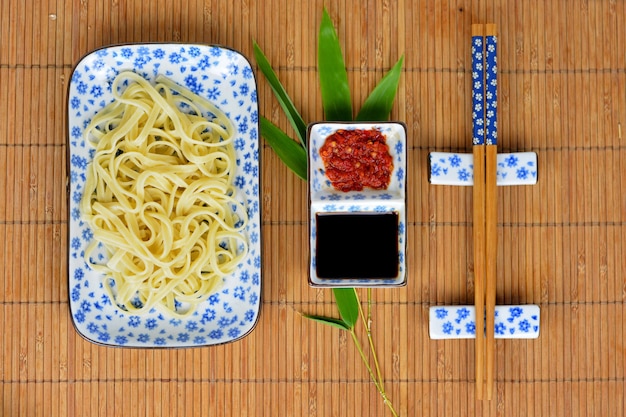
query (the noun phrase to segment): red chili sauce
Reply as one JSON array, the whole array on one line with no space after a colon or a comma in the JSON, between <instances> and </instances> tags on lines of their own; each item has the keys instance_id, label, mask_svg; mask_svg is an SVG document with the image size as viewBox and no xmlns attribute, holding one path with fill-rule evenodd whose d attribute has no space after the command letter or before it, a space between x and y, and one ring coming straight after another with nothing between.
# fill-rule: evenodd
<instances>
[{"instance_id":1,"label":"red chili sauce","mask_svg":"<svg viewBox=\"0 0 626 417\"><path fill-rule=\"evenodd\" d=\"M385 137L378 129L364 130L347 130L341 129L329 136L319 151L325 167L326 175L335 189L346 192L351 191L361 191L365 187L376 189L386 189L389 185L393 168L393 162Z\"/></svg>"}]
</instances>

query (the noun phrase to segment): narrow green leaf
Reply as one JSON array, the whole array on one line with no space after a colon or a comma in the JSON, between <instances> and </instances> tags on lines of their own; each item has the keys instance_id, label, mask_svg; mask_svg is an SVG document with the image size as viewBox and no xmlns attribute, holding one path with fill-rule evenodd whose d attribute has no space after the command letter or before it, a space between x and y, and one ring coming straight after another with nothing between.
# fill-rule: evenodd
<instances>
[{"instance_id":1,"label":"narrow green leaf","mask_svg":"<svg viewBox=\"0 0 626 417\"><path fill-rule=\"evenodd\" d=\"M306 133L307 128L306 124L282 85L266 57L256 42L253 42L254 55L259 68L264 75L273 91L278 101L295 131L302 146L306 148Z\"/></svg>"},{"instance_id":2,"label":"narrow green leaf","mask_svg":"<svg viewBox=\"0 0 626 417\"><path fill-rule=\"evenodd\" d=\"M399 82L404 57L403 55L384 77L380 81L365 101L356 118L357 121L383 121L388 120L395 98Z\"/></svg>"},{"instance_id":3,"label":"narrow green leaf","mask_svg":"<svg viewBox=\"0 0 626 417\"><path fill-rule=\"evenodd\" d=\"M353 328L358 318L359 312L359 302L354 288L334 288L333 292L340 315L344 323L351 329Z\"/></svg>"},{"instance_id":4,"label":"narrow green leaf","mask_svg":"<svg viewBox=\"0 0 626 417\"><path fill-rule=\"evenodd\" d=\"M347 324L340 319L318 316L313 315L303 314L304 317L308 319L340 329L349 331L350 329Z\"/></svg>"},{"instance_id":5,"label":"narrow green leaf","mask_svg":"<svg viewBox=\"0 0 626 417\"><path fill-rule=\"evenodd\" d=\"M307 154L305 149L265 117L260 116L260 126L261 134L286 166L302 179L307 181Z\"/></svg>"},{"instance_id":6,"label":"narrow green leaf","mask_svg":"<svg viewBox=\"0 0 626 417\"><path fill-rule=\"evenodd\" d=\"M332 22L325 8L320 26L318 44L318 66L322 103L326 121L349 121L353 119L352 111L351 98L347 74L341 48L338 37Z\"/></svg>"}]
</instances>

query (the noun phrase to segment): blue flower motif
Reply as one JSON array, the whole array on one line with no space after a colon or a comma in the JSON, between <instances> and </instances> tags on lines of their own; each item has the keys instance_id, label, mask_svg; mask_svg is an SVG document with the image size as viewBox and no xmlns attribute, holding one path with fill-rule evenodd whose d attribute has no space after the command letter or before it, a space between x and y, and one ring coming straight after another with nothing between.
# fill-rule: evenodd
<instances>
[{"instance_id":1,"label":"blue flower motif","mask_svg":"<svg viewBox=\"0 0 626 417\"><path fill-rule=\"evenodd\" d=\"M140 317L138 316L130 316L129 318L128 325L131 327L137 327L140 325L141 321Z\"/></svg>"},{"instance_id":2,"label":"blue flower motif","mask_svg":"<svg viewBox=\"0 0 626 417\"><path fill-rule=\"evenodd\" d=\"M217 330L211 330L213 331L209 332L209 337L212 339L221 339L223 336L223 331L219 329L215 329Z\"/></svg>"},{"instance_id":3,"label":"blue flower motif","mask_svg":"<svg viewBox=\"0 0 626 417\"><path fill-rule=\"evenodd\" d=\"M435 163L436 164L431 165L431 176L435 177L441 175L442 168L441 167L439 164Z\"/></svg>"},{"instance_id":4,"label":"blue flower motif","mask_svg":"<svg viewBox=\"0 0 626 417\"><path fill-rule=\"evenodd\" d=\"M216 316L216 311L212 309L208 309L203 313L201 321L202 324L206 324L208 322L215 320Z\"/></svg>"},{"instance_id":5,"label":"blue flower motif","mask_svg":"<svg viewBox=\"0 0 626 417\"><path fill-rule=\"evenodd\" d=\"M234 297L243 301L244 299L245 301L245 291L243 287L242 286L239 286L235 287L233 294Z\"/></svg>"},{"instance_id":6,"label":"blue flower motif","mask_svg":"<svg viewBox=\"0 0 626 417\"><path fill-rule=\"evenodd\" d=\"M219 295L217 294L213 294L209 296L208 300L210 305L214 305L218 303L219 303Z\"/></svg>"},{"instance_id":7,"label":"blue flower motif","mask_svg":"<svg viewBox=\"0 0 626 417\"><path fill-rule=\"evenodd\" d=\"M436 318L438 319L442 319L448 316L448 310L444 308L438 308L435 310Z\"/></svg>"},{"instance_id":8,"label":"blue flower motif","mask_svg":"<svg viewBox=\"0 0 626 417\"><path fill-rule=\"evenodd\" d=\"M527 179L530 173L530 171L524 167L522 167L518 169L516 173L517 173L517 178L520 179L524 180Z\"/></svg>"},{"instance_id":9,"label":"blue flower motif","mask_svg":"<svg viewBox=\"0 0 626 417\"><path fill-rule=\"evenodd\" d=\"M234 146L236 150L243 151L245 147L245 140L242 138L237 138L234 142Z\"/></svg>"},{"instance_id":10,"label":"blue flower motif","mask_svg":"<svg viewBox=\"0 0 626 417\"><path fill-rule=\"evenodd\" d=\"M78 323L82 323L84 322L86 317L84 313L84 312L79 310L79 312L78 310L74 316L74 318Z\"/></svg>"},{"instance_id":11,"label":"blue flower motif","mask_svg":"<svg viewBox=\"0 0 626 417\"><path fill-rule=\"evenodd\" d=\"M70 99L70 104L72 109L78 109L81 103L80 99L77 96L73 96L71 100Z\"/></svg>"},{"instance_id":12,"label":"blue flower motif","mask_svg":"<svg viewBox=\"0 0 626 417\"><path fill-rule=\"evenodd\" d=\"M458 171L458 179L461 181L468 182L471 177L471 175L469 171L464 168Z\"/></svg>"},{"instance_id":13,"label":"blue flower motif","mask_svg":"<svg viewBox=\"0 0 626 417\"><path fill-rule=\"evenodd\" d=\"M79 82L76 88L78 93L82 95L86 94L88 90L88 86L86 83L81 81L82 82Z\"/></svg>"},{"instance_id":14,"label":"blue flower motif","mask_svg":"<svg viewBox=\"0 0 626 417\"><path fill-rule=\"evenodd\" d=\"M523 313L523 309L520 307L513 307L509 308L510 317L512 318L516 318L521 317L521 316Z\"/></svg>"},{"instance_id":15,"label":"blue flower motif","mask_svg":"<svg viewBox=\"0 0 626 417\"><path fill-rule=\"evenodd\" d=\"M188 52L191 57L195 57L199 56L201 52L199 48L195 46L193 46L189 48Z\"/></svg>"},{"instance_id":16,"label":"blue flower motif","mask_svg":"<svg viewBox=\"0 0 626 417\"><path fill-rule=\"evenodd\" d=\"M76 126L73 126L71 130L71 134L72 138L76 139L80 138L82 133L80 128Z\"/></svg>"},{"instance_id":17,"label":"blue flower motif","mask_svg":"<svg viewBox=\"0 0 626 417\"><path fill-rule=\"evenodd\" d=\"M157 320L153 318L148 318L150 319L147 319L144 325L146 329L151 330L155 329L158 325Z\"/></svg>"},{"instance_id":18,"label":"blue flower motif","mask_svg":"<svg viewBox=\"0 0 626 417\"><path fill-rule=\"evenodd\" d=\"M465 329L467 334L475 334L476 330L476 326L474 322L473 321L469 321L471 322L466 323Z\"/></svg>"},{"instance_id":19,"label":"blue flower motif","mask_svg":"<svg viewBox=\"0 0 626 417\"><path fill-rule=\"evenodd\" d=\"M84 299L81 303L80 308L82 311L87 312L91 311L91 304L89 301L85 300Z\"/></svg>"},{"instance_id":20,"label":"blue flower motif","mask_svg":"<svg viewBox=\"0 0 626 417\"><path fill-rule=\"evenodd\" d=\"M183 58L182 57L179 53L175 52L174 52L169 55L169 62L173 64L177 64L181 62Z\"/></svg>"},{"instance_id":21,"label":"blue flower motif","mask_svg":"<svg viewBox=\"0 0 626 417\"><path fill-rule=\"evenodd\" d=\"M154 50L153 51L153 55L155 59L161 59L165 56L165 52L163 49L159 48L158 48Z\"/></svg>"},{"instance_id":22,"label":"blue flower motif","mask_svg":"<svg viewBox=\"0 0 626 417\"><path fill-rule=\"evenodd\" d=\"M450 165L453 167L458 167L460 166L462 161L459 155L455 154L449 157L449 159Z\"/></svg>"},{"instance_id":23,"label":"blue flower motif","mask_svg":"<svg viewBox=\"0 0 626 417\"><path fill-rule=\"evenodd\" d=\"M255 312L252 310L247 310L244 315L244 317L245 321L249 322L253 321L255 316Z\"/></svg>"},{"instance_id":24,"label":"blue flower motif","mask_svg":"<svg viewBox=\"0 0 626 417\"><path fill-rule=\"evenodd\" d=\"M155 345L160 346L167 344L165 338L161 337L157 337L159 338L155 338L154 343Z\"/></svg>"},{"instance_id":25,"label":"blue flower motif","mask_svg":"<svg viewBox=\"0 0 626 417\"><path fill-rule=\"evenodd\" d=\"M86 169L88 163L86 158L78 156L79 155L72 155L70 159L71 164L75 167L81 169Z\"/></svg>"},{"instance_id":26,"label":"blue flower motif","mask_svg":"<svg viewBox=\"0 0 626 417\"><path fill-rule=\"evenodd\" d=\"M77 250L81 247L81 242L79 238L77 237L73 237L71 240L70 244L72 249Z\"/></svg>"},{"instance_id":27,"label":"blue flower motif","mask_svg":"<svg viewBox=\"0 0 626 417\"><path fill-rule=\"evenodd\" d=\"M259 301L259 296L256 294L258 293L252 293L248 299L248 302L252 305L256 305Z\"/></svg>"},{"instance_id":28,"label":"blue flower motif","mask_svg":"<svg viewBox=\"0 0 626 417\"><path fill-rule=\"evenodd\" d=\"M115 337L115 343L120 344L118 345L123 345L127 344L128 340L129 339L125 336L119 335Z\"/></svg>"},{"instance_id":29,"label":"blue flower motif","mask_svg":"<svg viewBox=\"0 0 626 417\"><path fill-rule=\"evenodd\" d=\"M125 58L129 58L133 56L133 52L131 48L129 48L125 47L127 48L122 48L121 52L121 56Z\"/></svg>"},{"instance_id":30,"label":"blue flower motif","mask_svg":"<svg viewBox=\"0 0 626 417\"><path fill-rule=\"evenodd\" d=\"M404 178L404 170L401 168L399 168L396 175L398 180L398 181L402 181Z\"/></svg>"},{"instance_id":31,"label":"blue flower motif","mask_svg":"<svg viewBox=\"0 0 626 417\"><path fill-rule=\"evenodd\" d=\"M144 66L149 63L149 62L151 58L148 56L140 56L136 58L134 62L134 66L139 69L143 69Z\"/></svg>"},{"instance_id":32,"label":"blue flower motif","mask_svg":"<svg viewBox=\"0 0 626 417\"><path fill-rule=\"evenodd\" d=\"M87 242L93 239L93 231L89 228L85 228L82 232L82 238Z\"/></svg>"},{"instance_id":33,"label":"blue flower motif","mask_svg":"<svg viewBox=\"0 0 626 417\"><path fill-rule=\"evenodd\" d=\"M246 283L248 282L249 278L250 278L249 273L247 270L243 270L240 274L240 278L239 278L241 282Z\"/></svg>"},{"instance_id":34,"label":"blue flower motif","mask_svg":"<svg viewBox=\"0 0 626 417\"><path fill-rule=\"evenodd\" d=\"M513 154L512 154L505 158L505 162L508 167L514 167L518 165L519 160L517 156Z\"/></svg>"},{"instance_id":35,"label":"blue flower motif","mask_svg":"<svg viewBox=\"0 0 626 417\"><path fill-rule=\"evenodd\" d=\"M84 277L84 272L82 268L77 268L74 272L74 279L78 281L82 280Z\"/></svg>"},{"instance_id":36,"label":"blue flower motif","mask_svg":"<svg viewBox=\"0 0 626 417\"><path fill-rule=\"evenodd\" d=\"M146 343L150 340L150 336L148 334L142 333L143 334L139 334L137 338L138 342L142 343Z\"/></svg>"},{"instance_id":37,"label":"blue flower motif","mask_svg":"<svg viewBox=\"0 0 626 417\"><path fill-rule=\"evenodd\" d=\"M218 87L208 88L206 95L209 100L217 101L221 93Z\"/></svg>"},{"instance_id":38,"label":"blue flower motif","mask_svg":"<svg viewBox=\"0 0 626 417\"><path fill-rule=\"evenodd\" d=\"M457 310L457 317L455 321L458 323L459 323L470 316L470 310L466 308L461 308Z\"/></svg>"},{"instance_id":39,"label":"blue flower motif","mask_svg":"<svg viewBox=\"0 0 626 417\"><path fill-rule=\"evenodd\" d=\"M79 300L80 298L80 289L78 285L72 289L71 296L72 301L75 302Z\"/></svg>"},{"instance_id":40,"label":"blue flower motif","mask_svg":"<svg viewBox=\"0 0 626 417\"><path fill-rule=\"evenodd\" d=\"M99 326L94 323L95 322L90 322L87 326L87 330L91 333L95 333L99 332Z\"/></svg>"},{"instance_id":41,"label":"blue flower motif","mask_svg":"<svg viewBox=\"0 0 626 417\"><path fill-rule=\"evenodd\" d=\"M89 93L95 98L101 97L104 93L104 92L101 86L97 85L93 85Z\"/></svg>"},{"instance_id":42,"label":"blue flower motif","mask_svg":"<svg viewBox=\"0 0 626 417\"><path fill-rule=\"evenodd\" d=\"M209 68L212 65L208 56L203 56L198 63L198 65L201 70L205 70Z\"/></svg>"},{"instance_id":43,"label":"blue flower motif","mask_svg":"<svg viewBox=\"0 0 626 417\"><path fill-rule=\"evenodd\" d=\"M179 333L177 338L176 340L180 342L185 342L189 340L189 334L187 333Z\"/></svg>"},{"instance_id":44,"label":"blue flower motif","mask_svg":"<svg viewBox=\"0 0 626 417\"><path fill-rule=\"evenodd\" d=\"M519 322L519 329L523 332L529 332L531 327L530 322L529 324L528 320L525 319Z\"/></svg>"},{"instance_id":45,"label":"blue flower motif","mask_svg":"<svg viewBox=\"0 0 626 417\"><path fill-rule=\"evenodd\" d=\"M443 324L442 329L443 333L446 334L452 334L454 328L451 322L447 322Z\"/></svg>"},{"instance_id":46,"label":"blue flower motif","mask_svg":"<svg viewBox=\"0 0 626 417\"><path fill-rule=\"evenodd\" d=\"M245 178L242 176L236 176L234 183L235 186L239 188L243 188L245 185Z\"/></svg>"},{"instance_id":47,"label":"blue flower motif","mask_svg":"<svg viewBox=\"0 0 626 417\"><path fill-rule=\"evenodd\" d=\"M196 336L193 341L193 343L197 345L201 345L206 344L206 338L203 336Z\"/></svg>"},{"instance_id":48,"label":"blue flower motif","mask_svg":"<svg viewBox=\"0 0 626 417\"><path fill-rule=\"evenodd\" d=\"M242 332L238 329L240 328L232 327L234 328L229 329L228 333L229 337L233 338L237 338L241 333Z\"/></svg>"},{"instance_id":49,"label":"blue flower motif","mask_svg":"<svg viewBox=\"0 0 626 417\"><path fill-rule=\"evenodd\" d=\"M105 332L100 332L98 335L98 340L102 342L107 342L109 341L111 337L109 333Z\"/></svg>"},{"instance_id":50,"label":"blue flower motif","mask_svg":"<svg viewBox=\"0 0 626 417\"><path fill-rule=\"evenodd\" d=\"M504 335L506 330L506 326L502 323L501 322L495 324L494 329L495 333L499 335Z\"/></svg>"}]
</instances>

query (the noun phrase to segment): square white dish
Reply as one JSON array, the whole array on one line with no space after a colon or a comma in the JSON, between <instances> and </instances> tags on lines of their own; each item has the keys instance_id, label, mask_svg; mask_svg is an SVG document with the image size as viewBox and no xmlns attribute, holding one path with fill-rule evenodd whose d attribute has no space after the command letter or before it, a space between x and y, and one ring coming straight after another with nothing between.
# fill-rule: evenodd
<instances>
[{"instance_id":1,"label":"square white dish","mask_svg":"<svg viewBox=\"0 0 626 417\"><path fill-rule=\"evenodd\" d=\"M320 122L311 124L308 129L309 193L309 285L316 287L398 287L406 284L406 157L406 128L404 124L396 122ZM330 278L318 276L316 248L317 242L317 216L332 214L385 214L394 212L398 218L397 240L398 258L397 275L393 277L377 278L360 278L356 277ZM384 136L393 165L388 186L384 189L375 189L365 188L359 191L342 191L335 189L326 175L324 163L320 154L320 150L327 138L339 130L379 130Z\"/></svg>"},{"instance_id":2,"label":"square white dish","mask_svg":"<svg viewBox=\"0 0 626 417\"><path fill-rule=\"evenodd\" d=\"M167 44L149 43L105 47L92 52L81 59L73 71L69 86L68 105L68 122L69 222L68 279L71 316L76 329L81 336L94 343L110 346L145 347L190 347L215 345L239 340L254 329L259 315L261 292L261 245L258 106L254 73L247 59L236 51L218 46L187 44ZM130 315L120 310L110 299L102 283L102 277L88 266L83 254L93 238L92 232L82 217L79 206L84 189L87 168L94 155L94 148L83 140L83 130L95 114L112 100L111 83L118 72L132 70L152 82L157 75L161 74L211 101L229 117L238 131L234 142L237 157L235 182L237 199L245 205L250 220L245 231L249 247L248 256L233 274L226 279L220 290L201 303L192 315L182 318L171 317L155 309L142 315Z\"/></svg>"}]
</instances>

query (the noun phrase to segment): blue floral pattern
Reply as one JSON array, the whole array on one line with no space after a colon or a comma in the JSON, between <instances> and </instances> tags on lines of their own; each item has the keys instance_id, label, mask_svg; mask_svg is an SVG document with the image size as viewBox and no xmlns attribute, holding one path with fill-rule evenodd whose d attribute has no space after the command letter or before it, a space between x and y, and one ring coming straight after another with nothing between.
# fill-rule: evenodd
<instances>
[{"instance_id":1,"label":"blue floral pattern","mask_svg":"<svg viewBox=\"0 0 626 417\"><path fill-rule=\"evenodd\" d=\"M84 57L73 71L69 88L68 110L69 118L70 179L69 272L70 309L77 331L84 337L93 342L107 345L141 347L182 347L215 345L239 339L252 331L256 323L260 307L261 283L261 257L259 185L258 108L255 78L249 62L239 52L216 46L176 44L138 44L102 48ZM84 251L94 238L91 231L81 217L79 207L86 177L85 172L94 152L91 146L82 139L83 130L97 111L112 101L111 84L115 76L123 70L133 70L150 81L162 74L211 100L229 116L237 128L237 197L243 201L251 218L246 231L249 238L249 255L236 272L226 279L220 291L212 295L189 317L175 319L154 309L143 316L130 316L120 311L110 300L98 275L84 262ZM101 262L106 257L101 251L95 254Z\"/></svg>"},{"instance_id":2,"label":"blue floral pattern","mask_svg":"<svg viewBox=\"0 0 626 417\"><path fill-rule=\"evenodd\" d=\"M497 36L486 36L485 41L485 143L488 145L497 145Z\"/></svg>"},{"instance_id":3,"label":"blue floral pattern","mask_svg":"<svg viewBox=\"0 0 626 417\"><path fill-rule=\"evenodd\" d=\"M471 51L472 55L472 99L473 145L481 145L485 144L485 129L484 122L485 118L484 95L484 40L482 36L472 36L472 47Z\"/></svg>"},{"instance_id":4,"label":"blue floral pattern","mask_svg":"<svg viewBox=\"0 0 626 417\"><path fill-rule=\"evenodd\" d=\"M429 178L431 184L444 185L462 185L469 186L473 185L473 154L450 153L438 152L432 152L429 156L430 167ZM497 184L501 186L524 185L531 185L536 184L538 178L537 167L537 154L533 152L523 152L519 153L501 153L497 154Z\"/></svg>"},{"instance_id":5,"label":"blue floral pattern","mask_svg":"<svg viewBox=\"0 0 626 417\"><path fill-rule=\"evenodd\" d=\"M485 328L485 324L478 326L475 320L475 306L438 306L430 308L429 332L431 339L445 339L476 338L476 328ZM495 338L520 338L529 339L538 337L540 329L540 308L536 305L523 305L519 306L496 306L494 328Z\"/></svg>"}]
</instances>

